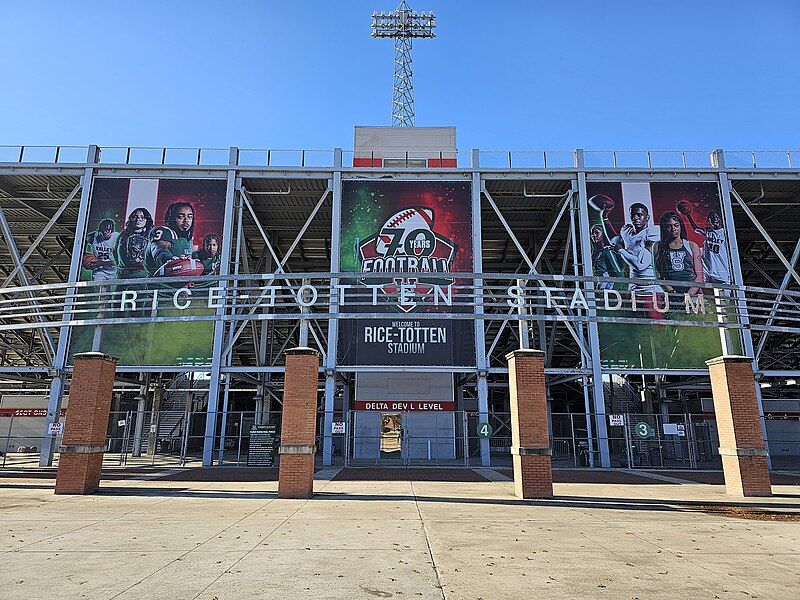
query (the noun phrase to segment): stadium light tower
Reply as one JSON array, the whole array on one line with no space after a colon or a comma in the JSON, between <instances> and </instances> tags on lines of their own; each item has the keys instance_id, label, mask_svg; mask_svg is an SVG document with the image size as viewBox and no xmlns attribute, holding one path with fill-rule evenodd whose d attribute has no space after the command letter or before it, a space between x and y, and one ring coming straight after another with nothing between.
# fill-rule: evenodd
<instances>
[{"instance_id":1,"label":"stadium light tower","mask_svg":"<svg viewBox=\"0 0 800 600\"><path fill-rule=\"evenodd\" d=\"M412 39L417 38L435 38L436 17L433 12L427 13L413 11L405 0L403 0L392 13L372 13L371 37L395 39L394 58L394 83L392 107L392 127L413 127L415 123L412 58Z\"/></svg>"}]
</instances>

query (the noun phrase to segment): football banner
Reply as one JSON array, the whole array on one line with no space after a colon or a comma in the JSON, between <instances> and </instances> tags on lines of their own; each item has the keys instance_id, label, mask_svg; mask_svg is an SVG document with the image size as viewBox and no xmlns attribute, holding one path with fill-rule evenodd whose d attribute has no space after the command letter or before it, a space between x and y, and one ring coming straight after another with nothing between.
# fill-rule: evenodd
<instances>
[{"instance_id":1,"label":"football banner","mask_svg":"<svg viewBox=\"0 0 800 600\"><path fill-rule=\"evenodd\" d=\"M459 306L458 273L472 272L473 249L472 244L471 185L467 182L426 182L344 181L342 196L342 223L340 251L340 272L370 274L347 281L353 287L347 290L347 301L356 312L387 313L387 319L349 319L341 321L339 333L339 363L350 366L474 366L474 326L471 321L436 318L437 312L471 312L471 306ZM407 274L401 277L391 275L399 272Z\"/></svg>"},{"instance_id":2,"label":"football banner","mask_svg":"<svg viewBox=\"0 0 800 600\"><path fill-rule=\"evenodd\" d=\"M726 226L723 221L717 183L605 182L590 182L587 186L592 263L594 276L630 278L638 281L627 284L607 282L599 284L600 289L630 292L630 310L598 311L599 316L626 315L650 319L653 325L600 323L599 330L602 363L608 367L649 368L706 368L705 361L722 353L720 331L711 327L696 327L662 324L663 319L690 320L712 320L707 314L696 314L684 309L684 305L714 306L713 290L700 284L729 284L731 280ZM734 344L738 344L738 334L731 332Z\"/></svg>"},{"instance_id":3,"label":"football banner","mask_svg":"<svg viewBox=\"0 0 800 600\"><path fill-rule=\"evenodd\" d=\"M81 281L110 282L103 292L133 290L139 295L172 297L184 284L144 285L136 283L136 279L185 276L191 287L191 277L219 273L226 187L225 180L96 178L93 184L86 236L81 261ZM117 357L120 365L210 365L213 339L213 321L188 321L107 326L103 327L101 351ZM90 350L94 331L92 327L73 328L70 350L72 354ZM103 306L102 299L91 305L91 295L85 295L86 305L101 315ZM208 308L192 308L181 312L185 314L208 314ZM165 302L165 308L158 308L157 315L176 309ZM143 306L131 312L142 317L148 309Z\"/></svg>"}]
</instances>

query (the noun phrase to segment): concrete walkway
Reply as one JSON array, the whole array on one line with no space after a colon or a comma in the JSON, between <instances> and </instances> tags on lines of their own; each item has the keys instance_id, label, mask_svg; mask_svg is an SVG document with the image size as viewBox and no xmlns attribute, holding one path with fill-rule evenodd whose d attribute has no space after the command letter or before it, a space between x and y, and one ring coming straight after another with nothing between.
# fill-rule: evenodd
<instances>
[{"instance_id":1,"label":"concrete walkway","mask_svg":"<svg viewBox=\"0 0 800 600\"><path fill-rule=\"evenodd\" d=\"M774 486L775 498L741 503L746 507L775 511L742 518L724 515L728 500L721 485L680 484L650 480L647 484L556 483L556 500L521 503L513 497L511 483L499 476L493 481L371 481L330 479L336 471L318 473L317 496L311 501L277 500L273 482L163 481L152 479L104 481L102 494L88 497L53 496L51 479L0 476L0 595L4 600L46 598L158 599L345 598L457 599L644 598L800 598L800 486Z\"/></svg>"}]
</instances>

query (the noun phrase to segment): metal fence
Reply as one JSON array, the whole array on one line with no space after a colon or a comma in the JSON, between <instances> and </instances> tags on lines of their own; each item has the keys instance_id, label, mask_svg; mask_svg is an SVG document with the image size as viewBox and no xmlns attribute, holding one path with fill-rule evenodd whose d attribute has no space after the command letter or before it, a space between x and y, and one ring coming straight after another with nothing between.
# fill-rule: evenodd
<instances>
[{"instance_id":1,"label":"metal fence","mask_svg":"<svg viewBox=\"0 0 800 600\"><path fill-rule=\"evenodd\" d=\"M320 465L327 452L333 465L368 466L481 466L482 446L487 447L492 466L510 467L512 438L509 412L490 412L485 419L476 411L431 412L318 411L317 460ZM595 416L578 413L552 413L549 424L553 464L555 468L600 467L606 440L611 468L684 469L721 469L716 422L712 414L647 414L627 413L603 416L607 424L607 439L598 437ZM127 411L110 413L104 466L157 466L166 468L202 465L206 434L206 412L173 411ZM213 465L246 466L256 464L250 453L251 433L255 425L274 426L276 449L280 439L280 412L233 411L218 415L213 442ZM38 465L44 435L45 419L43 415L14 415L0 417L0 464L4 467L30 467ZM764 420L773 469L800 470L800 417ZM484 441L479 433L481 429L492 432ZM61 434L55 433L56 449L60 444ZM257 464L264 467L263 456ZM278 466L277 454L272 465ZM488 422L488 429L479 426Z\"/></svg>"}]
</instances>

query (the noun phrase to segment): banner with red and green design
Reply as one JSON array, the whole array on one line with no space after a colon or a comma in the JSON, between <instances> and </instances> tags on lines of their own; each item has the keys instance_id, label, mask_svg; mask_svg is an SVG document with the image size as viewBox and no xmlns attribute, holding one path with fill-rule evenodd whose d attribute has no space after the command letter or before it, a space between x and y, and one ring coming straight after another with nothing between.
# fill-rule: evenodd
<instances>
[{"instance_id":1,"label":"banner with red and green design","mask_svg":"<svg viewBox=\"0 0 800 600\"><path fill-rule=\"evenodd\" d=\"M731 284L728 238L728 224L724 223L717 183L701 182L598 181L587 184L589 223L593 272L601 280L597 287L602 290L613 290L637 302L617 311L599 311L602 317L620 316L647 319L653 324L640 324L601 322L598 327L603 366L621 368L669 369L705 368L705 361L722 353L720 330L709 327L664 325L661 320L717 321L716 315L694 314L683 308L689 302L714 307L714 284ZM734 330L728 330L734 348L738 348L740 341ZM632 278L633 283L602 281L602 278Z\"/></svg>"},{"instance_id":2,"label":"banner with red and green design","mask_svg":"<svg viewBox=\"0 0 800 600\"><path fill-rule=\"evenodd\" d=\"M158 309L158 314L209 315L211 309L200 307L179 311L170 307L173 293L185 284L144 285L138 282L144 279L185 276L188 283L196 276L219 274L226 193L226 180L145 178L94 178L84 246L81 258L81 280L107 283L101 287L90 287L82 299L86 306L80 316L88 320L103 314L103 295L127 290L134 291L140 296L136 308L120 316L144 316L154 314L151 302L159 297L166 306ZM129 366L161 365L170 366L199 366L211 364L214 322L207 320L184 320L177 322L103 325L100 350L118 358L118 364ZM71 329L70 355L92 349L94 326L84 326ZM191 283L198 288L211 284Z\"/></svg>"},{"instance_id":3,"label":"banner with red and green design","mask_svg":"<svg viewBox=\"0 0 800 600\"><path fill-rule=\"evenodd\" d=\"M387 319L350 319L341 321L339 333L339 364L352 366L474 366L474 324L468 320L435 318L439 302L451 312L458 311L459 294L457 273L471 273L473 261L471 199L470 182L390 181L344 181L342 195L342 219L340 254L340 272L370 274L370 277L354 277L346 282L354 287L346 290L345 302L350 304L349 312L386 313ZM469 312L472 308L465 306L462 310Z\"/></svg>"}]
</instances>

